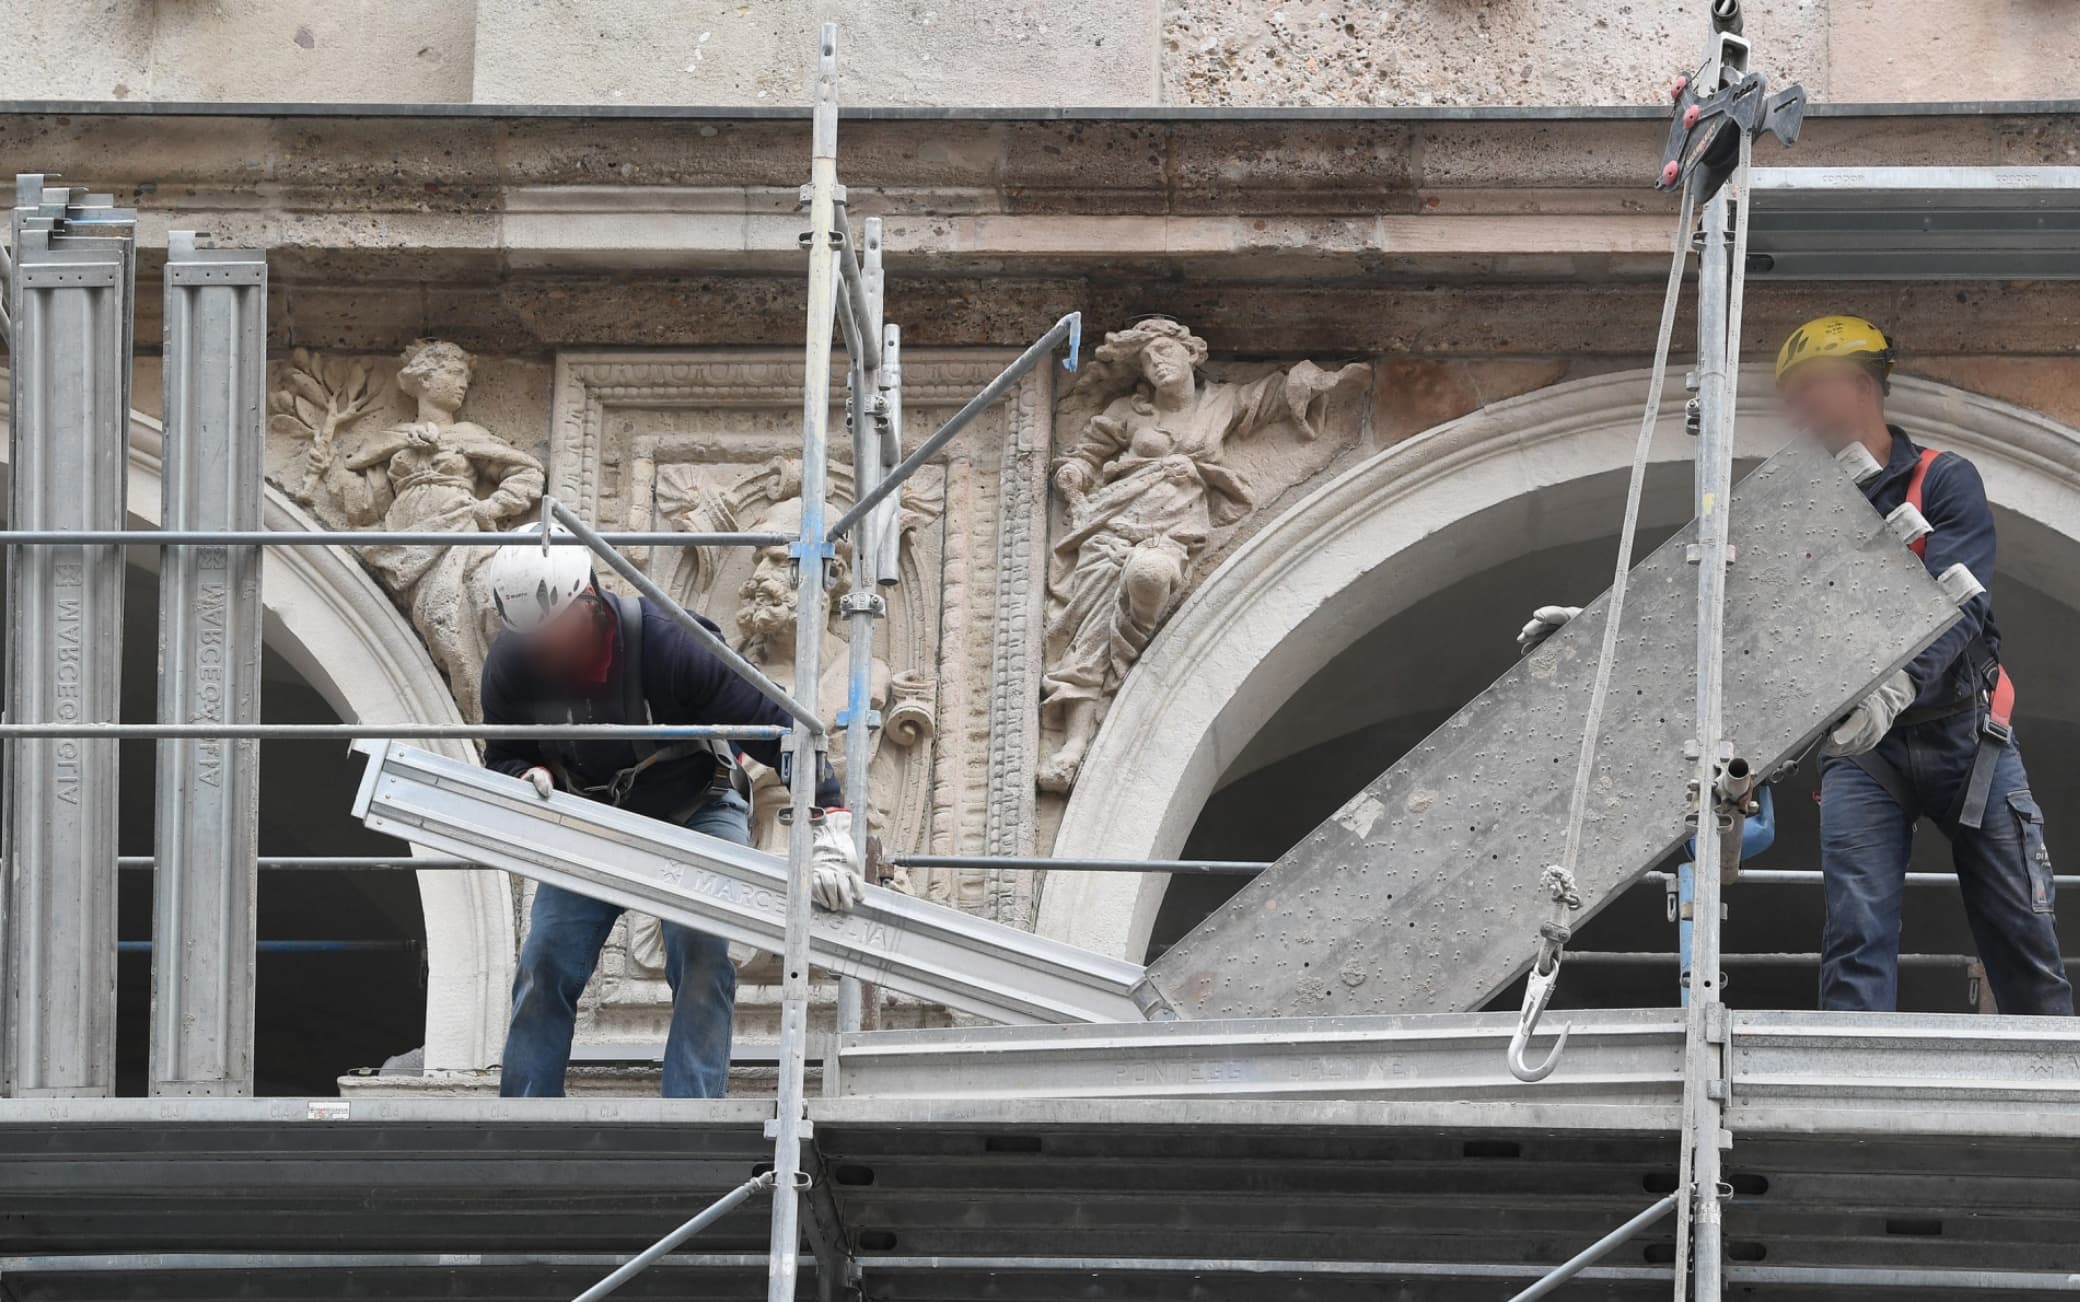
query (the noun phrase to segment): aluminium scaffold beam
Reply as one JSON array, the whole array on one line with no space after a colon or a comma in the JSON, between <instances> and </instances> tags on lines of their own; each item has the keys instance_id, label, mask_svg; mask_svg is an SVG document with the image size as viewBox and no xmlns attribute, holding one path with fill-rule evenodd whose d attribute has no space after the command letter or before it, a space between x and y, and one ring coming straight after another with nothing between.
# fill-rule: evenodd
<instances>
[{"instance_id":1,"label":"aluminium scaffold beam","mask_svg":"<svg viewBox=\"0 0 2080 1302\"><path fill-rule=\"evenodd\" d=\"M543 800L527 782L394 742L359 742L355 747L369 757L353 810L369 827L421 846L629 908L776 954L784 948L788 865L776 856L561 792ZM859 906L846 914L817 910L810 917L808 956L812 965L1001 1022L1088 1022L1140 1020L1130 992L1142 973L1139 967L871 884Z\"/></svg>"},{"instance_id":2,"label":"aluminium scaffold beam","mask_svg":"<svg viewBox=\"0 0 2080 1302\"><path fill-rule=\"evenodd\" d=\"M154 1095L247 1095L253 1091L254 1014L260 741L220 738L162 738L157 744L157 794L149 1070ZM169 234L165 271L163 524L172 529L258 530L261 526L265 420L267 263L259 250L205 248L192 231ZM159 720L184 724L257 724L261 719L261 547L249 544L167 549L160 570Z\"/></svg>"},{"instance_id":3,"label":"aluminium scaffold beam","mask_svg":"<svg viewBox=\"0 0 2080 1302\"><path fill-rule=\"evenodd\" d=\"M73 738L14 739L7 743L0 904L0 1095L109 1095L115 1087L118 770L115 740ZM136 216L103 196L46 184L44 175L20 175L11 220L13 270L6 297L12 329L10 524L27 529L121 529L125 518ZM82 544L15 551L8 585L6 711L12 721L59 724L111 723L119 718L125 561L118 544Z\"/></svg>"}]
</instances>

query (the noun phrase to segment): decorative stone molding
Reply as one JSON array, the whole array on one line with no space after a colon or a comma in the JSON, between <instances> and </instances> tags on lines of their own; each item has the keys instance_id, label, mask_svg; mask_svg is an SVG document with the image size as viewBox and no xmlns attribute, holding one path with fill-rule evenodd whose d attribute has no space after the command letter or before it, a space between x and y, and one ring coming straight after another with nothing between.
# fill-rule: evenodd
<instances>
[{"instance_id":1,"label":"decorative stone molding","mask_svg":"<svg viewBox=\"0 0 2080 1302\"><path fill-rule=\"evenodd\" d=\"M1085 762L1088 775L1069 802L1053 853L1065 856L1162 857L1176 855L1227 767L1294 691L1355 640L1423 597L1534 548L1600 537L1616 518L1646 385L1644 373L1629 372L1564 383L1487 407L1378 453L1310 494L1243 545L1181 605L1127 679ZM1896 380L1890 411L1917 439L1962 452L1978 464L2002 520L2002 570L2070 604L2080 604L2080 568L2070 563L2080 540L2080 433L2031 411L1956 389L1902 377ZM1140 961L1166 884L1162 879L1100 874L1064 874L1044 884L1038 931L1090 949ZM1739 453L1761 458L1785 437L1768 416L1767 368L1743 368ZM1680 395L1663 400L1651 455L1656 463L1687 463L1692 455Z\"/></svg>"},{"instance_id":2,"label":"decorative stone molding","mask_svg":"<svg viewBox=\"0 0 2080 1302\"><path fill-rule=\"evenodd\" d=\"M1036 709L1035 590L1025 567L1042 523L1047 437L1038 415L1052 406L1051 377L1035 372L905 486L901 584L889 594L889 614L876 632L887 728L875 761L877 821L891 850L1030 852L1034 841L1031 784ZM798 491L802 368L798 350L699 352L567 352L557 356L549 459L550 491L607 529L762 529L790 509ZM744 584L755 577L758 557L744 551L650 549L636 557L665 588L715 620L756 658L767 654L740 623L759 618ZM661 1037L667 993L645 956L649 947L623 925L604 955L579 1033L596 1041ZM1009 353L912 350L905 353L906 442L914 446L1011 360ZM1028 875L933 872L910 882L916 893L1017 925L1031 925ZM740 996L740 1034L761 1032L763 964L748 964ZM842 702L843 629L836 630L821 708L831 715ZM850 501L849 445L833 438L833 497ZM843 431L842 403L834 407L832 429Z\"/></svg>"}]
</instances>

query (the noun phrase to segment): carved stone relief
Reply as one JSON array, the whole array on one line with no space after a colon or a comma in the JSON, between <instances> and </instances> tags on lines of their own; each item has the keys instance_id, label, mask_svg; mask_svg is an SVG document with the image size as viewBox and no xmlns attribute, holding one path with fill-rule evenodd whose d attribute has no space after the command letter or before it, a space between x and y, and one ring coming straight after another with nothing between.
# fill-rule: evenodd
<instances>
[{"instance_id":1,"label":"carved stone relief","mask_svg":"<svg viewBox=\"0 0 2080 1302\"><path fill-rule=\"evenodd\" d=\"M1030 853L1034 845L1031 769L1037 736L1037 585L1023 569L1043 526L1050 377L1029 377L906 486L902 500L901 583L884 591L889 613L876 627L874 693L884 724L874 750L871 819L890 851ZM799 354L775 351L723 353L565 353L558 358L551 442L551 490L606 529L791 532L799 527L800 371ZM632 556L681 601L720 623L733 644L785 682L791 680L793 591L785 550L655 548ZM581 1040L661 1039L669 1003L650 924L630 918L611 937L580 1017ZM915 351L905 355L906 442L913 446L1001 369L1008 354ZM1017 925L1030 925L1033 894L1025 875L935 871L913 875L907 886L917 894ZM739 1036L763 1039L772 1015L767 961L745 958L739 989ZM831 720L844 705L847 629L833 617L818 707ZM852 498L849 448L840 411L833 414L832 498L841 505ZM755 795L754 840L776 846L777 779L762 774ZM1008 689L995 676L1000 664L1014 670Z\"/></svg>"},{"instance_id":2,"label":"carved stone relief","mask_svg":"<svg viewBox=\"0 0 2080 1302\"><path fill-rule=\"evenodd\" d=\"M1174 320L1153 316L1107 336L1056 411L1058 458L1052 475L1060 506L1048 564L1042 711L1053 749L1036 770L1040 789L1064 793L1072 786L1106 706L1162 622L1197 578L1200 558L1270 497L1317 472L1361 431L1370 366L1355 363L1330 371L1306 361L1232 381L1203 374L1206 343Z\"/></svg>"},{"instance_id":3,"label":"carved stone relief","mask_svg":"<svg viewBox=\"0 0 2080 1302\"><path fill-rule=\"evenodd\" d=\"M545 476L543 464L484 426L460 418L476 361L456 344L420 339L407 348L393 376L385 381L369 359L322 357L299 349L276 367L269 402L271 435L300 446L298 455L271 459L272 478L330 528L457 532L498 531L527 516L539 503ZM360 559L409 618L443 673L465 719L480 719L479 684L484 657L497 626L495 613L481 591L478 577L491 551L481 548L374 546L357 548Z\"/></svg>"}]
</instances>

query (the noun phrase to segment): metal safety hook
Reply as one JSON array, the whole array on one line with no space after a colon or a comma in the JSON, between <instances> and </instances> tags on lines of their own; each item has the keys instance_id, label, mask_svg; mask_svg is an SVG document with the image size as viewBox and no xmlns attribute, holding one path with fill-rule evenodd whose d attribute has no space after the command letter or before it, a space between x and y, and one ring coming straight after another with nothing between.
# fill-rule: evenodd
<instances>
[{"instance_id":1,"label":"metal safety hook","mask_svg":"<svg viewBox=\"0 0 2080 1302\"><path fill-rule=\"evenodd\" d=\"M1527 1083L1543 1080L1555 1070L1572 1028L1564 1025L1551 1051L1536 1067L1526 1064L1525 1053L1555 990L1561 965L1560 956L1556 953L1549 969L1542 973L1534 966L1529 976L1517 1027L1507 1050L1507 1064L1514 1078Z\"/></svg>"}]
</instances>

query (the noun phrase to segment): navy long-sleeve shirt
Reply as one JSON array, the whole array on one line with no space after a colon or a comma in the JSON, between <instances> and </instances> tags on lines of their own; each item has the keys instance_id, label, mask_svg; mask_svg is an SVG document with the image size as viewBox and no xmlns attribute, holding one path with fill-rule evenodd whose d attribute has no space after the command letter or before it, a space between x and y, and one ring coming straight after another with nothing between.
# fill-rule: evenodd
<instances>
[{"instance_id":1,"label":"navy long-sleeve shirt","mask_svg":"<svg viewBox=\"0 0 2080 1302\"><path fill-rule=\"evenodd\" d=\"M1984 586L1991 588L1996 558L1995 526L1980 474L1972 462L1954 452L1943 452L1932 462L1924 479L1921 509L1930 526L1923 560L1933 576L1961 561ZM1907 665L1906 671L1916 688L1915 708L1944 705L1970 699L1984 685L1974 679L1963 653L1974 638L1982 637L1989 651L1998 659L2000 641L1989 594L1983 592L1961 607L1962 619ZM1862 486L1865 496L1882 514L1901 506L1921 451L1899 427L1891 427L1892 451L1881 472Z\"/></svg>"},{"instance_id":2,"label":"navy long-sleeve shirt","mask_svg":"<svg viewBox=\"0 0 2080 1302\"><path fill-rule=\"evenodd\" d=\"M486 724L543 723L641 723L703 725L792 725L790 716L735 673L649 601L642 599L641 694L650 718L629 718L624 647L618 601L604 602L613 646L604 682L548 681L527 656L519 638L507 632L496 639L486 659L481 688L482 713ZM486 745L485 767L516 776L537 765L562 766L579 786L604 786L618 772L636 764L642 752L629 741L539 742L531 740L493 740ZM705 789L716 773L713 755L696 754L650 766L636 781L622 806L650 817L668 817ZM730 745L778 770L783 746L775 741L741 741ZM826 763L818 777L816 800L824 807L838 807L844 803L836 777ZM714 622L696 615L711 630Z\"/></svg>"}]
</instances>

